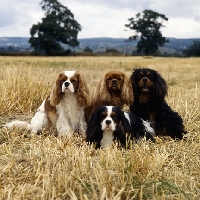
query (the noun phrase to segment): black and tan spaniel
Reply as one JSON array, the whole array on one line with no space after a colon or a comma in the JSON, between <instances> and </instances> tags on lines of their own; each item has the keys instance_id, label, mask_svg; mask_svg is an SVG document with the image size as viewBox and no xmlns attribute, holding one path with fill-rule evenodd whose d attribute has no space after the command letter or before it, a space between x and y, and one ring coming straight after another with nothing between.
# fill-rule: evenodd
<instances>
[{"instance_id":1,"label":"black and tan spaniel","mask_svg":"<svg viewBox=\"0 0 200 200\"><path fill-rule=\"evenodd\" d=\"M72 136L73 133L78 130L82 133L84 133L86 128L86 124L84 116L84 107L88 106L90 101L89 94L89 90L87 86L86 82L83 77L79 72L75 71L64 71L57 75L57 76L50 95L44 100L40 106L32 119L30 123L16 120L4 125L9 128L15 126L19 128L25 128L32 131L32 132L37 134L41 132L44 128L48 130L52 127L56 129L59 136Z\"/></svg>"},{"instance_id":2,"label":"black and tan spaniel","mask_svg":"<svg viewBox=\"0 0 200 200\"><path fill-rule=\"evenodd\" d=\"M152 139L150 140L154 141L154 129L152 129L149 123L150 122L146 122L135 115L131 113L123 112L119 107L113 106L99 106L94 112L91 116L89 120L88 125L86 132L86 137L87 135L86 141L91 144L91 143L95 143L96 144L95 148L104 148L112 146L113 141L117 140L123 147L127 147L127 141L129 141L135 139L137 140L141 138L146 137L147 140Z\"/></svg>"},{"instance_id":3,"label":"black and tan spaniel","mask_svg":"<svg viewBox=\"0 0 200 200\"><path fill-rule=\"evenodd\" d=\"M126 104L126 105L130 105L132 104L134 99L133 94L131 82L124 72L118 71L107 71L109 72L105 73L99 82L95 90L92 100L91 106L86 109L86 118L89 119L89 117L94 111L97 107L104 105L108 106L110 105L117 106L121 108Z\"/></svg>"},{"instance_id":4,"label":"black and tan spaniel","mask_svg":"<svg viewBox=\"0 0 200 200\"><path fill-rule=\"evenodd\" d=\"M161 75L156 71L152 69L146 68L139 68L134 70L130 78L132 83L133 91L135 100L130 108L130 111L145 120L151 121L155 130L157 136L169 136L174 139L182 139L184 134L186 133L181 116L176 112L174 112L166 102L165 98L168 92L167 84Z\"/></svg>"}]
</instances>

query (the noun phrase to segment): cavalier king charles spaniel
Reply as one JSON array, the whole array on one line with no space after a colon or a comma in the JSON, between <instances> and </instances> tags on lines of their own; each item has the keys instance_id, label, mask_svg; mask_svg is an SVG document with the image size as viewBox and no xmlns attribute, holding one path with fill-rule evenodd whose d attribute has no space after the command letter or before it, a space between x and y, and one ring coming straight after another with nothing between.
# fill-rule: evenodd
<instances>
[{"instance_id":1,"label":"cavalier king charles spaniel","mask_svg":"<svg viewBox=\"0 0 200 200\"><path fill-rule=\"evenodd\" d=\"M167 95L168 90L167 85L165 81L162 77L157 71L147 68L140 68L134 70L130 78L131 79L134 96L134 102L130 107L130 111L140 117L144 120L148 120L152 123L155 130L157 136L169 136L174 139L182 139L184 134L186 134L186 131L184 129L183 121L180 115L172 110L165 100L165 96Z\"/></svg>"},{"instance_id":2,"label":"cavalier king charles spaniel","mask_svg":"<svg viewBox=\"0 0 200 200\"><path fill-rule=\"evenodd\" d=\"M75 71L64 71L58 75L52 89L51 93L42 103L35 114L30 123L25 122L16 120L4 125L9 128L15 126L19 128L25 128L32 131L34 133L39 134L44 128L48 130L52 128L56 128L58 136L67 136L71 137L74 131L78 131L81 133L85 133L86 125L84 114L84 107L88 106L90 102L89 101L89 90L87 86L85 81L80 73Z\"/></svg>"},{"instance_id":3,"label":"cavalier king charles spaniel","mask_svg":"<svg viewBox=\"0 0 200 200\"><path fill-rule=\"evenodd\" d=\"M96 144L96 148L105 148L111 146L112 146L113 141L118 141L123 147L127 147L127 143L128 139L131 140L136 139L136 140L141 138L146 137L147 140L152 139L150 140L154 141L154 129L152 128L151 127L149 122L146 122L135 115L131 113L123 112L119 107L115 106L99 106L94 112L91 116L89 120L88 125L86 132L86 141L91 144L94 143Z\"/></svg>"},{"instance_id":4,"label":"cavalier king charles spaniel","mask_svg":"<svg viewBox=\"0 0 200 200\"><path fill-rule=\"evenodd\" d=\"M126 75L126 74L120 71L110 71L103 75L103 76L95 89L93 98L92 103L87 109L86 107L86 117L87 121L96 108L100 106L105 105L109 106L110 105L121 107L122 109L125 104L130 105L132 104L134 99L133 94L131 82L127 76Z\"/></svg>"}]
</instances>

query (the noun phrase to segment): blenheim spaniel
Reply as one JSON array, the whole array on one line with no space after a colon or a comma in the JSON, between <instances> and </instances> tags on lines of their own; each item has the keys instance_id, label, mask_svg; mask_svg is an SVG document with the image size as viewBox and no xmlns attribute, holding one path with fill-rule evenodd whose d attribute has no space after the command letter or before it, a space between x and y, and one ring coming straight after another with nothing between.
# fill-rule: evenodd
<instances>
[{"instance_id":1,"label":"blenheim spaniel","mask_svg":"<svg viewBox=\"0 0 200 200\"><path fill-rule=\"evenodd\" d=\"M84 133L86 128L86 123L84 117L84 107L88 106L90 102L89 94L89 90L83 77L79 72L73 71L64 71L58 75L54 84L50 95L44 100L32 119L30 123L25 122L16 120L4 125L9 128L15 126L19 128L26 128L34 133L39 134L44 128L48 130L52 128L56 128L58 136L67 136L71 137L74 131L79 131L80 133Z\"/></svg>"},{"instance_id":2,"label":"blenheim spaniel","mask_svg":"<svg viewBox=\"0 0 200 200\"><path fill-rule=\"evenodd\" d=\"M93 97L91 106L86 109L86 115L87 121L91 115L97 107L104 105L110 106L109 105L117 106L121 108L126 104L126 105L130 105L132 104L134 99L133 94L131 82L127 76L126 75L126 74L120 71L109 71L105 74L104 74L97 86L94 92L94 96Z\"/></svg>"},{"instance_id":3,"label":"blenheim spaniel","mask_svg":"<svg viewBox=\"0 0 200 200\"><path fill-rule=\"evenodd\" d=\"M88 125L86 132L86 141L91 144L94 143L96 144L96 148L105 148L111 146L114 140L118 141L122 147L127 147L128 143L126 142L135 139L137 140L141 138L146 137L147 140L150 139L154 142L154 131L151 127L149 122L146 122L135 115L131 113L123 112L119 107L113 106L99 106L94 112L91 116L89 120Z\"/></svg>"},{"instance_id":4,"label":"blenheim spaniel","mask_svg":"<svg viewBox=\"0 0 200 200\"><path fill-rule=\"evenodd\" d=\"M145 120L151 121L155 130L157 136L169 136L174 139L182 139L184 134L187 132L184 129L183 121L180 115L172 110L165 100L168 90L167 85L165 81L162 77L157 71L147 68L139 68L134 70L130 78L132 83L134 98L135 98L133 103L130 107L130 111Z\"/></svg>"}]
</instances>

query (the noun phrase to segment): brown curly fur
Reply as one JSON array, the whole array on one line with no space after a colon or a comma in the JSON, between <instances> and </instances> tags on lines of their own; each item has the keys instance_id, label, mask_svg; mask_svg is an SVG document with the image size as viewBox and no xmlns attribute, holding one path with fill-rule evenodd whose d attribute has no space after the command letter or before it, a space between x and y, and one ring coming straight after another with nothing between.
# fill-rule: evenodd
<instances>
[{"instance_id":1,"label":"brown curly fur","mask_svg":"<svg viewBox=\"0 0 200 200\"><path fill-rule=\"evenodd\" d=\"M100 106L105 105L110 106L108 105L117 106L123 108L124 105L130 105L132 104L134 99L133 94L132 86L131 82L129 78L127 78L126 74L120 71L110 71L103 75L103 76L97 86L94 93L94 97L92 98L92 102L91 106L86 109L86 120L88 120L90 115L93 113L96 108Z\"/></svg>"},{"instance_id":2,"label":"brown curly fur","mask_svg":"<svg viewBox=\"0 0 200 200\"><path fill-rule=\"evenodd\" d=\"M85 106L83 107L89 106L91 102L90 103L90 98L89 98L90 96L89 89L85 81L85 79L83 79L82 75L78 72L74 75L77 76L79 80L79 84L77 90L76 97L77 95L77 101L79 106Z\"/></svg>"}]
</instances>

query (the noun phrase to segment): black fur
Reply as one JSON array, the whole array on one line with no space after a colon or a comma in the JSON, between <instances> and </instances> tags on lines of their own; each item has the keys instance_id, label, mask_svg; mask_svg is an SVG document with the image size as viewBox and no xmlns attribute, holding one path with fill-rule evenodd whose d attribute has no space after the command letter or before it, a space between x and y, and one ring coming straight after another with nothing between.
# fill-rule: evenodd
<instances>
[{"instance_id":1,"label":"black fur","mask_svg":"<svg viewBox=\"0 0 200 200\"><path fill-rule=\"evenodd\" d=\"M141 69L135 69L130 77L132 84L134 96L134 101L132 106L130 106L130 111L145 120L150 120L153 124L154 130L155 128L156 135L169 136L174 139L182 139L184 134L186 133L181 116L176 112L174 112L166 102L165 100L168 90L167 85L165 81L162 77L157 71L147 68L143 68ZM143 91L143 87L140 84L146 82L145 87L148 87L148 91Z\"/></svg>"},{"instance_id":2,"label":"black fur","mask_svg":"<svg viewBox=\"0 0 200 200\"><path fill-rule=\"evenodd\" d=\"M116 128L113 132L114 140L116 140L120 142L120 143L123 147L127 147L127 140L139 139L140 138L146 136L147 139L152 139L150 140L154 141L154 139L152 135L147 131L146 130L142 120L138 117L135 115L131 113L127 113L129 117L130 121L130 124L127 118L126 119L125 114L119 107L113 106L112 107L112 112L116 114L116 118L112 120L116 123ZM101 122L104 120L101 115L101 113L106 112L107 112L107 107L105 106L101 106L96 109L90 118L88 122L88 124L86 132L87 138L86 136L86 141L90 143L96 143L96 148L100 148L101 144L100 143L103 137L103 131L101 126Z\"/></svg>"}]
</instances>

